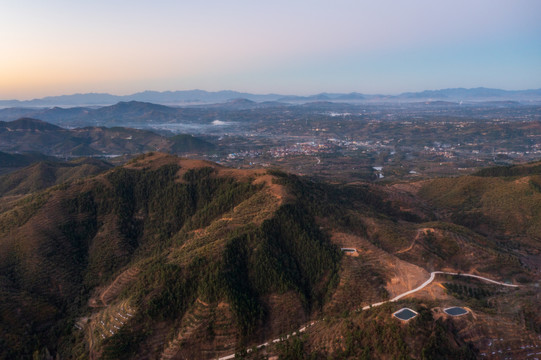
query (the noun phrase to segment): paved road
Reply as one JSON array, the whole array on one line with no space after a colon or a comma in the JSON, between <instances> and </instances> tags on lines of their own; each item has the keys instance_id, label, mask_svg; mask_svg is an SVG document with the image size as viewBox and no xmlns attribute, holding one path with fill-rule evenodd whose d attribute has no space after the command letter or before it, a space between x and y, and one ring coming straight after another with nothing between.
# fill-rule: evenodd
<instances>
[{"instance_id":1,"label":"paved road","mask_svg":"<svg viewBox=\"0 0 541 360\"><path fill-rule=\"evenodd\" d=\"M519 287L519 285L510 284L493 280L488 278L476 275L470 274L447 272L439 271L435 271L430 273L430 277L422 284L416 288L403 293L389 300L384 301L365 306L361 310L367 310L373 307L379 306L389 302L395 302L404 297L419 291L420 291L434 281L436 275L440 274L458 276L470 277L474 278L495 284L508 287ZM283 338L278 338L273 340L257 346L258 349L267 346L271 343L275 343L280 342ZM306 331L307 327L314 325L317 321L315 321L302 327L298 332L299 333ZM229 360L235 358L235 354L234 354L218 358L218 360ZM292 334L288 334L285 338L296 335L297 332L293 332Z\"/></svg>"},{"instance_id":2,"label":"paved road","mask_svg":"<svg viewBox=\"0 0 541 360\"><path fill-rule=\"evenodd\" d=\"M455 273L447 272L436 271L430 274L445 274L449 275L462 276L475 278L492 283L503 286L512 287L516 288L520 285L516 285L497 281L484 277L476 275L470 274Z\"/></svg>"},{"instance_id":3,"label":"paved road","mask_svg":"<svg viewBox=\"0 0 541 360\"><path fill-rule=\"evenodd\" d=\"M414 289L410 290L395 297L390 300L380 302L363 307L362 310L366 310L372 307L376 307L388 302L395 302L404 297L419 291L429 285L435 278L436 274L441 274L459 276L470 277L475 278L495 284L503 286L512 287L518 287L518 285L510 284L493 280L488 278L476 275L470 274L455 273L451 272L434 271L430 273L430 278L418 287Z\"/></svg>"}]
</instances>

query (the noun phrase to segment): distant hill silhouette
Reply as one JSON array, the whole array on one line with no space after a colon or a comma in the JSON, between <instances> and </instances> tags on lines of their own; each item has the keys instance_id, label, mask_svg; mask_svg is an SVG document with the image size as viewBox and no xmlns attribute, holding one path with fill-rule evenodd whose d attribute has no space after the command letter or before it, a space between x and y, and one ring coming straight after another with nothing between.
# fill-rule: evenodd
<instances>
[{"instance_id":1,"label":"distant hill silhouette","mask_svg":"<svg viewBox=\"0 0 541 360\"><path fill-rule=\"evenodd\" d=\"M16 130L29 130L50 131L54 131L61 130L61 128L57 126L37 119L27 118L22 118L17 120L9 122L0 122L0 132L2 128L9 131Z\"/></svg>"},{"instance_id":2,"label":"distant hill silhouette","mask_svg":"<svg viewBox=\"0 0 541 360\"><path fill-rule=\"evenodd\" d=\"M9 152L39 152L49 155L67 157L84 156L133 154L157 150L166 151L171 151L175 153L192 152L204 152L214 150L214 145L196 137L188 136L180 136L169 138L150 131L123 127L89 127L70 129L62 128L37 119L24 118L10 122L0 122L0 151ZM126 107L130 109L134 106L149 109L167 110L172 108L151 104L139 103L131 104L121 103L114 107L109 107L103 111L109 113L112 117L118 108ZM12 157L6 156L6 163L21 162L25 165L29 164L22 159L18 160Z\"/></svg>"}]
</instances>

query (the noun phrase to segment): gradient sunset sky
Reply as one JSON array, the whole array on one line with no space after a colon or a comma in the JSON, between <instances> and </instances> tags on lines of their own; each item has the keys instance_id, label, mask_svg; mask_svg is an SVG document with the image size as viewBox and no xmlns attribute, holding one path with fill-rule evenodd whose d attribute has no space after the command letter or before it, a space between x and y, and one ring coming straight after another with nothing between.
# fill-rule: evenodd
<instances>
[{"instance_id":1,"label":"gradient sunset sky","mask_svg":"<svg viewBox=\"0 0 541 360\"><path fill-rule=\"evenodd\" d=\"M95 0L91 1L65 0L0 0L0 99L25 99L53 95L93 92L106 92L121 95L147 90L184 90L197 88L212 91L227 89L257 93L306 94L329 92L395 93L455 87L490 87L508 89L541 88L541 0L455 0L361 1L277 0L269 1L219 0L181 1Z\"/></svg>"}]
</instances>

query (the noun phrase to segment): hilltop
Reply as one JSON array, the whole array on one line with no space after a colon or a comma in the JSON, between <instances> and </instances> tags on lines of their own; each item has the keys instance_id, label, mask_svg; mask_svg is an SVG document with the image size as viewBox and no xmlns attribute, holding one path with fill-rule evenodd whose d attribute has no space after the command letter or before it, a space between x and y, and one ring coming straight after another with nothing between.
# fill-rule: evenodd
<instances>
[{"instance_id":1,"label":"hilltop","mask_svg":"<svg viewBox=\"0 0 541 360\"><path fill-rule=\"evenodd\" d=\"M441 211L445 211L445 216L448 220L465 226L477 232L486 236L493 241L495 246L513 251L522 250L538 254L538 245L541 240L541 213L539 207L541 200L541 161L524 165L484 168L470 176L453 179L448 178L436 179L423 184L419 189L418 195L429 201Z\"/></svg>"},{"instance_id":2,"label":"hilltop","mask_svg":"<svg viewBox=\"0 0 541 360\"><path fill-rule=\"evenodd\" d=\"M272 177L263 172L234 171L201 161L182 160L166 155L158 154L141 157L122 167L83 181L50 190L17 204L2 214L1 260L3 277L2 332L14 335L23 330L14 325L32 318L51 329L42 339L52 346L64 346L62 336L54 329L68 325L76 314L91 316L89 321L82 323L92 339L91 343L80 342L81 349L114 358L120 349L135 353L141 345L150 352L163 351L164 342L157 349L149 345L154 341L150 328L167 326L167 331L182 333L187 325L178 326L178 322L189 309L205 304L207 313L223 307L221 325L228 342L255 336L267 312L275 309L266 305L264 296L280 289L289 291L284 301L290 297L301 314L322 302L340 254L315 226L311 217L298 207L284 204L287 195L281 186L271 184ZM126 333L111 337L100 321L111 322L110 314L113 309L137 313ZM24 294L32 297L15 313L11 313L16 298ZM276 261L292 262L295 268L271 266L268 255L274 256ZM8 349L24 354L27 345L22 339ZM287 242L277 232L306 234ZM130 346L125 336L142 339ZM246 268L255 266L255 274L247 274ZM314 257L302 257L307 251L314 252ZM14 213L24 213L23 217L13 218ZM279 250L286 244L297 247ZM298 214L292 222L289 213ZM227 351L234 351L234 347L226 346ZM296 326L302 317L291 323Z\"/></svg>"}]
</instances>

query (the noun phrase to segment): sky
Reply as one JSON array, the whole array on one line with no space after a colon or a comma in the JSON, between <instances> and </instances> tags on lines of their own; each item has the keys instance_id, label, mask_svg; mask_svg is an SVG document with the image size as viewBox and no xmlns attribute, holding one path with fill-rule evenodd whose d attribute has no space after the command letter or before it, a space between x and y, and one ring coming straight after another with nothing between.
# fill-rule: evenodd
<instances>
[{"instance_id":1,"label":"sky","mask_svg":"<svg viewBox=\"0 0 541 360\"><path fill-rule=\"evenodd\" d=\"M103 92L124 95L146 90L158 91L200 89L211 91L232 90L263 94L268 93L308 95L323 92L386 94L458 87L487 87L513 90L541 88L541 0L377 0L276 0L270 1L224 0L97 0L89 1L67 0L0 0L0 99L25 99L74 93Z\"/></svg>"}]
</instances>

